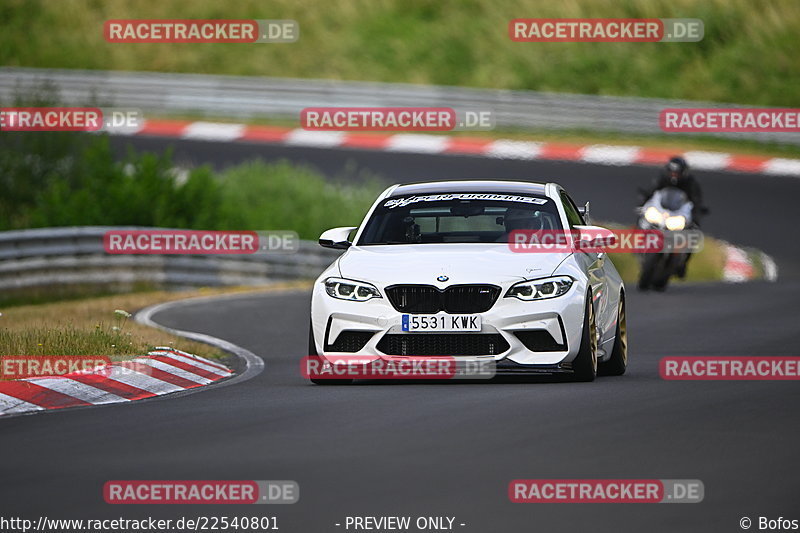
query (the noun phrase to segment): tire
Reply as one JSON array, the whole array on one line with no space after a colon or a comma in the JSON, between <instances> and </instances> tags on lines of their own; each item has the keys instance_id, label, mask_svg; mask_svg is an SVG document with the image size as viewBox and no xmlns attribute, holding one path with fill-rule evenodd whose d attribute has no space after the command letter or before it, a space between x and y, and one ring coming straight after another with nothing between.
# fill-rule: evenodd
<instances>
[{"instance_id":1,"label":"tire","mask_svg":"<svg viewBox=\"0 0 800 533\"><path fill-rule=\"evenodd\" d=\"M623 375L626 371L628 360L628 350L627 331L625 301L624 293L620 293L617 324L615 334L615 340L611 355L608 361L600 363L599 368L600 375L605 376L616 376Z\"/></svg>"},{"instance_id":2,"label":"tire","mask_svg":"<svg viewBox=\"0 0 800 533\"><path fill-rule=\"evenodd\" d=\"M347 385L352 383L353 379L319 379L310 377L308 378L314 385ZM316 346L313 335L313 329L311 325L309 326L308 343L308 353L310 358L316 358L321 361L317 352Z\"/></svg>"},{"instance_id":3,"label":"tire","mask_svg":"<svg viewBox=\"0 0 800 533\"><path fill-rule=\"evenodd\" d=\"M652 284L653 289L659 291L664 291L667 287L671 278L677 271L678 262L681 258L676 254L670 254L661 263L661 267L654 278Z\"/></svg>"},{"instance_id":4,"label":"tire","mask_svg":"<svg viewBox=\"0 0 800 533\"><path fill-rule=\"evenodd\" d=\"M664 292L668 286L669 280L669 275L665 275L661 277L656 281L652 285L653 290L660 292Z\"/></svg>"},{"instance_id":5,"label":"tire","mask_svg":"<svg viewBox=\"0 0 800 533\"><path fill-rule=\"evenodd\" d=\"M573 361L573 377L574 381L583 382L589 382L594 381L598 369L597 352L598 344L596 322L591 293L588 293L584 318L581 341L578 354Z\"/></svg>"},{"instance_id":6,"label":"tire","mask_svg":"<svg viewBox=\"0 0 800 533\"><path fill-rule=\"evenodd\" d=\"M660 263L662 258L662 254L654 254L648 254L647 253L642 265L638 283L639 290L645 291L649 290L660 269Z\"/></svg>"}]
</instances>

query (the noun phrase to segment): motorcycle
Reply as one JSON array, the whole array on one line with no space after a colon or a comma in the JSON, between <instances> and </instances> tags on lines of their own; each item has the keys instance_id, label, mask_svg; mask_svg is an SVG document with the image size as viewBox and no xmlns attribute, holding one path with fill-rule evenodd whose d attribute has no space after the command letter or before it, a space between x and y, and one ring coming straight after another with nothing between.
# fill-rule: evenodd
<instances>
[{"instance_id":1,"label":"motorcycle","mask_svg":"<svg viewBox=\"0 0 800 533\"><path fill-rule=\"evenodd\" d=\"M684 191L674 187L667 187L655 191L637 211L639 215L637 224L640 229L647 230L658 230L664 232L666 243L671 232L680 232L686 230L696 229L697 225L693 219L693 204ZM665 290L672 276L684 277L689 254L684 252L679 252L667 246L664 251L657 253L648 253L640 254L641 270L638 282L638 289L643 290L653 289L659 291Z\"/></svg>"}]
</instances>

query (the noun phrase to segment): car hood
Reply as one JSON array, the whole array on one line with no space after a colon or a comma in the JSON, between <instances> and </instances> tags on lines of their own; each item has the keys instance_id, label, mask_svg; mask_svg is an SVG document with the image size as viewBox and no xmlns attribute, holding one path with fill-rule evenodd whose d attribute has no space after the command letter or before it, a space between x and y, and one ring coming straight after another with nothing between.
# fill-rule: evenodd
<instances>
[{"instance_id":1,"label":"car hood","mask_svg":"<svg viewBox=\"0 0 800 533\"><path fill-rule=\"evenodd\" d=\"M432 244L352 246L339 260L338 266L342 277L385 285L396 284L429 284L441 286L470 283L496 283L511 282L549 276L571 253L526 253L512 252L506 244L487 244ZM448 280L438 281L438 276L446 276Z\"/></svg>"}]
</instances>

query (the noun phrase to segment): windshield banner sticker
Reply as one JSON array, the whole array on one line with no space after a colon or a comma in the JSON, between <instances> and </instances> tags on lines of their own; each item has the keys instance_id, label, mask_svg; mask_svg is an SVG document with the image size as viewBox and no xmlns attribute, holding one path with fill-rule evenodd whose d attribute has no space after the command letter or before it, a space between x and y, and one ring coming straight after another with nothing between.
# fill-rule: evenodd
<instances>
[{"instance_id":1,"label":"windshield banner sticker","mask_svg":"<svg viewBox=\"0 0 800 533\"><path fill-rule=\"evenodd\" d=\"M513 202L525 203L537 205L544 205L548 200L544 198L540 198L502 194L480 193L451 193L449 194L443 194L420 196L413 196L406 198L397 198L391 199L384 203L384 207L392 209L396 207L404 207L410 204L420 202L446 201L453 200L489 200Z\"/></svg>"}]
</instances>

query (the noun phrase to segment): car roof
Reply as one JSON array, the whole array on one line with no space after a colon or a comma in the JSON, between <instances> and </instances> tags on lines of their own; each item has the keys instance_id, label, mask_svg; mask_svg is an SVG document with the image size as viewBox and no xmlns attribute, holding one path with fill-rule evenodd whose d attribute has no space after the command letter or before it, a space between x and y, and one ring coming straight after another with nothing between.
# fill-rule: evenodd
<instances>
[{"instance_id":1,"label":"car roof","mask_svg":"<svg viewBox=\"0 0 800 533\"><path fill-rule=\"evenodd\" d=\"M485 179L483 180L465 180L437 181L416 183L397 185L390 193L389 197L423 194L459 192L507 193L545 195L545 184L536 182L504 180L495 180Z\"/></svg>"}]
</instances>

